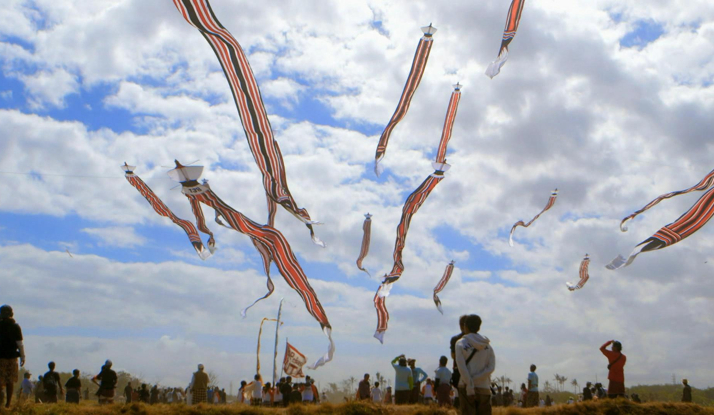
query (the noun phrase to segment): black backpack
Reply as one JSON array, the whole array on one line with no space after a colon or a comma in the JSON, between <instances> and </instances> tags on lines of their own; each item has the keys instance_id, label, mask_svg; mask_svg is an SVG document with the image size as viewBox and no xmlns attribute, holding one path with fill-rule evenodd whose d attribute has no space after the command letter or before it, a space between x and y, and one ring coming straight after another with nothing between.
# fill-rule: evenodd
<instances>
[{"instance_id":1,"label":"black backpack","mask_svg":"<svg viewBox=\"0 0 714 415\"><path fill-rule=\"evenodd\" d=\"M54 373L50 374L49 373L44 376L43 381L43 386L45 390L45 391L54 392L56 393L58 385L56 377L55 378Z\"/></svg>"},{"instance_id":2,"label":"black backpack","mask_svg":"<svg viewBox=\"0 0 714 415\"><path fill-rule=\"evenodd\" d=\"M457 388L460 380L460 373L458 367L459 366L455 366L452 374L451 381L451 385ZM471 360L476 353L478 351L474 348L470 355L469 356L466 360L466 365L468 365Z\"/></svg>"}]
</instances>

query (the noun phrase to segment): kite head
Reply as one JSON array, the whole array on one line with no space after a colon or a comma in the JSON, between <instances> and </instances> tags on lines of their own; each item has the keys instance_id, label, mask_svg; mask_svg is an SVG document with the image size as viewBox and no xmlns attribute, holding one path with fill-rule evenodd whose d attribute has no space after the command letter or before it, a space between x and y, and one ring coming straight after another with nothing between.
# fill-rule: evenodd
<instances>
[{"instance_id":1,"label":"kite head","mask_svg":"<svg viewBox=\"0 0 714 415\"><path fill-rule=\"evenodd\" d=\"M136 166L131 166L129 165L125 162L121 167L125 172L128 175L133 174L134 170L135 170Z\"/></svg>"},{"instance_id":2,"label":"kite head","mask_svg":"<svg viewBox=\"0 0 714 415\"><path fill-rule=\"evenodd\" d=\"M461 86L459 82L457 82L457 83L453 85L455 91L458 92L461 90Z\"/></svg>"},{"instance_id":3,"label":"kite head","mask_svg":"<svg viewBox=\"0 0 714 415\"><path fill-rule=\"evenodd\" d=\"M558 192L558 191L557 187L555 190L553 190L551 195L553 196L557 196Z\"/></svg>"},{"instance_id":4,"label":"kite head","mask_svg":"<svg viewBox=\"0 0 714 415\"><path fill-rule=\"evenodd\" d=\"M427 38L431 38L433 35L438 30L434 27L433 27L431 23L429 25L421 28L422 32L424 33L424 37Z\"/></svg>"},{"instance_id":5,"label":"kite head","mask_svg":"<svg viewBox=\"0 0 714 415\"><path fill-rule=\"evenodd\" d=\"M442 163L438 162L434 162L433 161L432 166L435 170L435 172L444 174L443 173L449 170L451 166L445 162Z\"/></svg>"},{"instance_id":6,"label":"kite head","mask_svg":"<svg viewBox=\"0 0 714 415\"><path fill-rule=\"evenodd\" d=\"M182 183L193 183L198 184L198 180L203 172L203 166L184 166L179 162L175 159L176 168L168 172L169 177L173 180Z\"/></svg>"}]
</instances>

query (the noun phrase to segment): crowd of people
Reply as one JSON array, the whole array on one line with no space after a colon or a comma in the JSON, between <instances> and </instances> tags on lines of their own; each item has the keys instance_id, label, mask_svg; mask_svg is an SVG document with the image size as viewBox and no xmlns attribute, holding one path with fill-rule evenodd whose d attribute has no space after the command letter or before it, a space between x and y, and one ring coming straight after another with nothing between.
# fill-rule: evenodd
<instances>
[{"instance_id":1,"label":"crowd of people","mask_svg":"<svg viewBox=\"0 0 714 415\"><path fill-rule=\"evenodd\" d=\"M463 415L490 414L493 406L512 406L527 407L550 406L552 402L550 396L541 397L536 365L532 364L517 397L511 389L490 381L496 365L495 353L489 339L480 333L482 321L478 315L464 315L459 319L460 333L452 337L450 343L452 367L448 368L448 356L441 356L433 378L416 365L416 359L408 358L403 354L395 357L391 362L395 372L394 391L390 385L385 388L378 382L372 382L366 373L357 388L355 399L385 404L437 404L443 406L456 406ZM228 403L225 390L212 385L203 365L199 364L187 388L161 388L157 385L150 387L144 383L134 388L130 381L123 390L124 402L199 404L203 403L222 404ZM255 406L287 406L293 403L312 404L327 400L325 394L320 395L313 379L308 375L303 382L294 382L291 376L280 378L276 384L264 383L260 374L256 374L251 382L242 381L238 393L238 402ZM12 307L4 305L0 307L0 391L6 395L6 408L10 408L20 368L26 363L21 327L15 322ZM62 399L69 403L79 403L83 388L79 369L74 369L70 378L62 384L55 362L48 362L48 371L33 382L29 371L25 373L18 395L21 400L33 399L38 403L55 403ZM626 397L624 371L627 358L622 352L622 343L611 339L599 348L608 361L608 389L600 383L587 383L577 401L624 397L639 402L637 393ZM114 403L118 379L111 360L106 360L99 373L90 379L98 388L96 396L100 404ZM685 378L682 402L692 402L692 392ZM84 388L84 400L89 399L89 388ZM572 403L576 400L571 398L567 403Z\"/></svg>"}]
</instances>

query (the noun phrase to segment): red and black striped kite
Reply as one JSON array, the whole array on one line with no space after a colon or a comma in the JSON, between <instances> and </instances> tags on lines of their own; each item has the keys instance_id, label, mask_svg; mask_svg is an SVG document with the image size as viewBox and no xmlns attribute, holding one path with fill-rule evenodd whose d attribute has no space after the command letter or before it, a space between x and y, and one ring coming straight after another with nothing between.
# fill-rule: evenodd
<instances>
[{"instance_id":1,"label":"red and black striped kite","mask_svg":"<svg viewBox=\"0 0 714 415\"><path fill-rule=\"evenodd\" d=\"M485 73L491 78L495 77L499 73L501 68L506 62L508 58L508 46L515 36L518 28L525 0L512 0L511 4L508 11L507 19L497 59L489 64Z\"/></svg>"},{"instance_id":2,"label":"red and black striped kite","mask_svg":"<svg viewBox=\"0 0 714 415\"><path fill-rule=\"evenodd\" d=\"M285 168L280 148L274 138L273 133L255 77L245 54L236 39L224 28L215 15L208 0L173 0L174 4L187 22L198 29L213 49L222 67L228 81L246 136L249 146L262 175L268 203L268 225L273 225L276 212L276 204L280 204L309 228L313 243L325 247L315 234L312 226L320 222L312 221L307 210L298 207L289 190L285 174Z\"/></svg>"},{"instance_id":3,"label":"red and black striped kite","mask_svg":"<svg viewBox=\"0 0 714 415\"><path fill-rule=\"evenodd\" d=\"M356 262L357 268L371 276L371 275L367 269L363 268L362 263L364 259L368 254L370 245L371 237L371 219L372 215L367 212L363 225L363 236L360 253Z\"/></svg>"},{"instance_id":4,"label":"red and black striped kite","mask_svg":"<svg viewBox=\"0 0 714 415\"><path fill-rule=\"evenodd\" d=\"M512 248L514 246L513 241L513 235L515 231L518 226L528 227L536 220L546 211L550 209L554 204L557 197L558 189L555 189L551 194L547 203L543 210L539 213L527 223L524 223L521 219L512 226L509 236L509 244Z\"/></svg>"},{"instance_id":5,"label":"red and black striped kite","mask_svg":"<svg viewBox=\"0 0 714 415\"><path fill-rule=\"evenodd\" d=\"M589 276L588 269L590 260L588 254L586 254L582 261L580 266L579 275L580 279L576 285L572 285L569 281L566 285L570 291L581 289L588 280Z\"/></svg>"},{"instance_id":6,"label":"red and black striped kite","mask_svg":"<svg viewBox=\"0 0 714 415\"><path fill-rule=\"evenodd\" d=\"M443 311L442 309L441 302L437 294L443 290L449 281L453 272L454 266L455 261L452 260L447 266L442 277L434 289L433 295L433 299L437 308L439 312L443 315Z\"/></svg>"},{"instance_id":7,"label":"red and black striped kite","mask_svg":"<svg viewBox=\"0 0 714 415\"><path fill-rule=\"evenodd\" d=\"M256 247L261 253L265 262L264 265L268 270L270 261L274 261L279 271L290 287L298 293L304 302L308 311L320 324L330 343L327 353L316 362L313 368L318 367L330 361L334 353L334 344L331 337L331 326L324 310L291 248L287 240L280 231L269 225L261 225L248 218L225 203L213 192L208 184L199 184L198 180L202 170L196 170L196 166L183 166L176 161L177 168L169 172L171 177L181 182L182 186L182 191L192 203L192 206L201 206L196 203L202 203L214 209L227 226L250 237ZM270 295L272 291L272 283L268 282L271 291L264 298Z\"/></svg>"},{"instance_id":8,"label":"red and black striped kite","mask_svg":"<svg viewBox=\"0 0 714 415\"><path fill-rule=\"evenodd\" d=\"M662 195L653 200L641 209L626 217L621 221L620 228L622 232L626 232L628 229L626 225L626 222L634 218L657 204L663 200L671 198L680 195L686 194L693 191L700 191L707 190L714 182L714 170L712 170L697 184L687 189L668 193Z\"/></svg>"},{"instance_id":9,"label":"red and black striped kite","mask_svg":"<svg viewBox=\"0 0 714 415\"><path fill-rule=\"evenodd\" d=\"M691 208L674 222L663 227L649 238L637 245L627 259L620 255L605 267L613 271L631 264L639 253L662 249L672 245L690 236L704 226L711 218L714 214L714 188L711 188L704 194L700 198Z\"/></svg>"},{"instance_id":10,"label":"red and black striped kite","mask_svg":"<svg viewBox=\"0 0 714 415\"><path fill-rule=\"evenodd\" d=\"M134 172L135 166L129 166L126 162L122 167L125 172L125 176L128 182L139 191L141 195L145 197L156 213L170 219L184 230L188 236L190 241L200 258L204 260L211 256L215 249L215 244L213 238L209 239L208 245L209 249L205 249L197 230L193 223L183 219L178 218L140 178Z\"/></svg>"},{"instance_id":11,"label":"red and black striped kite","mask_svg":"<svg viewBox=\"0 0 714 415\"><path fill-rule=\"evenodd\" d=\"M418 44L407 80L397 107L392 117L381 135L377 148L375 156L375 172L378 177L384 168L379 164L385 155L390 136L395 127L405 116L409 108L415 92L419 85L426 66L431 48L433 44L433 34L438 30L431 25L421 28L424 34Z\"/></svg>"},{"instance_id":12,"label":"red and black striped kite","mask_svg":"<svg viewBox=\"0 0 714 415\"><path fill-rule=\"evenodd\" d=\"M457 83L450 99L443 131L437 154L436 161L432 164L435 170L407 199L404 204L400 221L397 229L397 233L393 255L394 264L390 273L384 276L383 280L374 298L374 303L377 314L378 323L374 337L383 343L383 337L388 327L389 314L386 307L386 298L389 294L393 284L400 278L404 270L402 259L402 252L404 248L408 231L412 217L426 200L432 191L444 177L444 173L451 167L445 161L446 145L450 139L454 120L456 115L462 87Z\"/></svg>"}]
</instances>

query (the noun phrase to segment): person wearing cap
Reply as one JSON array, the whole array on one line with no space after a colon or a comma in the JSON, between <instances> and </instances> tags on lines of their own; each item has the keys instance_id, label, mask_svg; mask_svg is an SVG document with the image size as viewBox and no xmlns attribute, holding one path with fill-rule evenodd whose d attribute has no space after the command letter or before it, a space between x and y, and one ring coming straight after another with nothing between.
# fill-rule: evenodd
<instances>
[{"instance_id":1,"label":"person wearing cap","mask_svg":"<svg viewBox=\"0 0 714 415\"><path fill-rule=\"evenodd\" d=\"M692 394L691 387L688 383L688 379L682 379L682 384L684 385L682 398L682 402L692 402Z\"/></svg>"},{"instance_id":2,"label":"person wearing cap","mask_svg":"<svg viewBox=\"0 0 714 415\"><path fill-rule=\"evenodd\" d=\"M97 392L98 400L100 404L109 404L114 403L115 391L118 378L116 372L111 369L113 364L111 360L106 360L105 364L102 367L100 373L95 376L91 379L93 383L97 384L99 388Z\"/></svg>"},{"instance_id":3,"label":"person wearing cap","mask_svg":"<svg viewBox=\"0 0 714 415\"><path fill-rule=\"evenodd\" d=\"M626 357L622 352L622 345L619 341L611 340L601 346L600 350L608 359L609 364L607 365L609 371L608 376L609 383L608 390L608 397L610 398L625 397L624 372L624 367L626 363ZM612 344L611 350L605 349Z\"/></svg>"},{"instance_id":4,"label":"person wearing cap","mask_svg":"<svg viewBox=\"0 0 714 415\"><path fill-rule=\"evenodd\" d=\"M193 375L189 388L192 393L192 404L207 403L207 391L208 387L209 379L208 375L204 371L204 364L198 364L198 369Z\"/></svg>"},{"instance_id":5,"label":"person wearing cap","mask_svg":"<svg viewBox=\"0 0 714 415\"><path fill-rule=\"evenodd\" d=\"M25 356L22 333L20 326L15 322L12 308L8 305L2 305L0 308L0 391L5 390L6 400L6 408L10 407L14 389L14 384L18 381L19 371L17 358L20 357L20 366L24 366L25 362Z\"/></svg>"}]
</instances>

